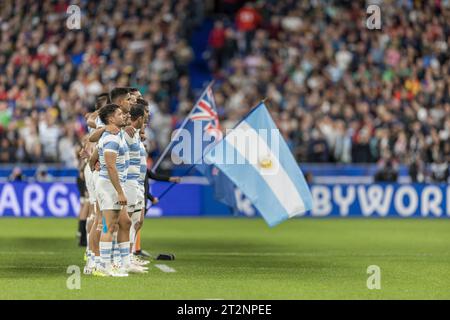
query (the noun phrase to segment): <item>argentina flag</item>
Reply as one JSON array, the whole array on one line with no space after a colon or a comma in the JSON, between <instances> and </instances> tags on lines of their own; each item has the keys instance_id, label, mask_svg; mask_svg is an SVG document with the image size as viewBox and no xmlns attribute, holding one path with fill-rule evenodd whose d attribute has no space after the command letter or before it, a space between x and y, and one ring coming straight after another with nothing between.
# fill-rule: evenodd
<instances>
[{"instance_id":1,"label":"argentina flag","mask_svg":"<svg viewBox=\"0 0 450 320\"><path fill-rule=\"evenodd\" d=\"M253 204L263 217L269 226L274 226L287 219L312 209L312 198L309 188L301 171L293 156L272 119L264 103L260 103L219 142L205 154L204 160L216 167L232 181Z\"/></svg>"}]
</instances>

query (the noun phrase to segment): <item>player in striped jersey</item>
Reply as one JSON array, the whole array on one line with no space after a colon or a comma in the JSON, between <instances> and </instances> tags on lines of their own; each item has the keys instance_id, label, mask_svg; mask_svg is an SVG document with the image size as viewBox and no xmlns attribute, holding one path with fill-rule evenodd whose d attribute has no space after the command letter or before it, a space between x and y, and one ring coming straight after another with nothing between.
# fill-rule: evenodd
<instances>
[{"instance_id":1,"label":"player in striped jersey","mask_svg":"<svg viewBox=\"0 0 450 320\"><path fill-rule=\"evenodd\" d=\"M90 213L86 223L87 235L87 251L86 249L87 262L83 272L86 274L91 274L96 264L100 264L99 244L102 226L101 221L101 215L96 198L96 193L95 186L99 173L99 165L97 159L93 158L96 151L96 144L89 141L87 135L86 140L86 147L90 150L88 162L85 168L84 174L86 178L86 188L88 189L90 206ZM98 110L103 106L109 102L109 93L103 93L97 96L94 112L87 115L86 117L88 125L88 134L92 133L98 125L104 126L104 124L99 124L98 117ZM90 124L90 121L97 121L94 125Z\"/></svg>"},{"instance_id":2,"label":"player in striped jersey","mask_svg":"<svg viewBox=\"0 0 450 320\"><path fill-rule=\"evenodd\" d=\"M138 181L140 174L140 166L141 162L140 153L140 137L139 133L143 126L145 114L145 105L133 104L130 110L131 127L135 129L135 133L130 137L128 133L124 134L128 146L130 162L128 169L127 179L125 185L125 192L128 202L127 210L131 220L131 226L129 230L130 236L130 250L132 249L135 237L135 225L140 219L140 210L136 210L137 200L138 202L139 185ZM147 269L138 265L134 259L132 259L132 263L129 269L130 272L139 273L145 273Z\"/></svg>"},{"instance_id":3,"label":"player in striped jersey","mask_svg":"<svg viewBox=\"0 0 450 320\"><path fill-rule=\"evenodd\" d=\"M110 102L114 103L120 107L125 116L129 117L129 113L132 100L129 90L131 89L119 87L112 90L109 95ZM95 129L91 133L88 140L96 143L105 132L117 133L124 128L119 129L116 127L105 125L100 117L91 116L88 120L88 124ZM112 258L115 267L119 267L121 265L119 248L117 244L118 230L113 231L113 241ZM119 218L120 224L124 227L132 224L127 214L126 210L123 210L123 214L121 214ZM129 126L125 127L125 131L134 134L134 129ZM98 158L98 152L94 150L93 159ZM123 137L123 130L121 134Z\"/></svg>"},{"instance_id":4,"label":"player in striped jersey","mask_svg":"<svg viewBox=\"0 0 450 320\"><path fill-rule=\"evenodd\" d=\"M135 239L135 247L133 250L136 263L143 265L147 264L148 261L141 259L140 256L139 251L141 251L139 242L140 236L140 230L143 226L146 207L147 197L153 205L158 203L159 199L151 194L148 190L148 182L149 178L160 181L165 181L175 183L180 183L180 177L172 177L153 173L147 169L147 152L144 144L145 138L145 129L148 123L150 115L147 101L139 97L136 102L145 106L145 114L144 118L145 120L142 128L139 133L140 135L140 173L138 182L139 182L138 204L136 205L136 209L140 209L140 218L138 222L134 224L134 229L132 226L132 231L135 235L130 235L130 239Z\"/></svg>"},{"instance_id":5,"label":"player in striped jersey","mask_svg":"<svg viewBox=\"0 0 450 320\"><path fill-rule=\"evenodd\" d=\"M123 206L127 206L127 199L123 189L127 176L127 172L129 163L128 154L128 147L123 137L122 131L116 134L105 131L102 135L98 143L98 148L100 167L99 179L96 186L98 199L104 222L103 230L100 241L100 253L102 264L102 269L96 271L105 276L128 276L126 270L130 265L129 256L125 251L129 251L129 234L124 234L124 228L120 228L119 221L119 217ZM126 125L127 119L119 106L114 104L108 104L100 109L99 114L100 119L107 125L113 126L118 129ZM114 271L112 268L111 261L113 233L116 229L119 224L118 240L120 249L124 251L122 258L122 269Z\"/></svg>"}]
</instances>

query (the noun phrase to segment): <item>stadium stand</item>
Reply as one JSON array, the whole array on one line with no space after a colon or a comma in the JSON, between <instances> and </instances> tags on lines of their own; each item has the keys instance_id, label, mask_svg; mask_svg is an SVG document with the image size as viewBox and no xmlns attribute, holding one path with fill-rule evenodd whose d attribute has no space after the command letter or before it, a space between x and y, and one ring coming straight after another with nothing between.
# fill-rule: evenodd
<instances>
[{"instance_id":1,"label":"stadium stand","mask_svg":"<svg viewBox=\"0 0 450 320\"><path fill-rule=\"evenodd\" d=\"M202 1L120 1L79 2L83 13L80 31L65 28L67 1L24 1L4 3L0 15L0 163L60 163L67 167L77 167L77 146L86 129L84 115L92 108L95 95L116 86L136 86L152 104L152 124L148 129L149 147L154 157L167 144L171 132L183 119L195 100L196 90L190 83L198 71L192 65L196 53L190 44L195 40L196 31L209 25L208 36L201 39L208 49L202 53L215 80L215 94L223 128L231 128L260 98L269 97L271 113L299 162L372 163L410 166L411 176L418 177L432 163L431 170L439 171L450 159L450 25L449 1L383 1L382 32L367 29L364 23L368 2L336 1L243 1L223 0L206 3ZM428 173L432 177L443 178L440 173Z\"/></svg>"}]
</instances>

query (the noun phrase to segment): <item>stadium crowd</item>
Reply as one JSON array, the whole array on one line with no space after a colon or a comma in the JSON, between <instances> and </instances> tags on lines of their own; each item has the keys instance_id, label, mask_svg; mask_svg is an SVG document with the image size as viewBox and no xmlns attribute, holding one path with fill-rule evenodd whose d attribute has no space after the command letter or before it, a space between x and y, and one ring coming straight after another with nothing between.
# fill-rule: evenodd
<instances>
[{"instance_id":1,"label":"stadium crowd","mask_svg":"<svg viewBox=\"0 0 450 320\"><path fill-rule=\"evenodd\" d=\"M7 3L2 10L0 24L0 162L44 162L58 161L68 165L76 164L76 144L86 129L84 114L92 107L95 95L115 85L137 87L151 103L152 121L147 133L151 152L166 147L171 132L191 108L195 98L189 79L189 66L194 54L188 40L196 27L201 25L206 14L214 18L214 26L209 35L205 58L216 81L215 96L223 128L230 128L263 97L268 97L271 112L298 161L352 163L408 164L415 175L430 162L440 169L450 161L450 3L444 0L428 1L371 1L381 4L382 30L369 30L366 25L366 4L353 1L327 1L261 0L247 3L235 0L217 0L210 9L201 1L190 0L138 1L121 1L81 2L82 29L69 31L66 27L66 6L56 1L45 1L41 4L23 0Z\"/></svg>"},{"instance_id":2,"label":"stadium crowd","mask_svg":"<svg viewBox=\"0 0 450 320\"><path fill-rule=\"evenodd\" d=\"M411 160L429 163L450 160L450 51L450 9L448 1L389 1L382 3L382 30L369 30L365 24L366 18L365 7L356 1L341 7L330 5L330 1L259 1L239 9L233 16L228 8L222 8L226 18L216 21L209 38L212 60L211 67L224 82L216 93L218 104L222 105L228 121L235 122L248 110L241 107L254 105L261 96L268 96L274 116L299 161L308 162L372 162L391 159L404 164Z\"/></svg>"},{"instance_id":3,"label":"stadium crowd","mask_svg":"<svg viewBox=\"0 0 450 320\"><path fill-rule=\"evenodd\" d=\"M154 128L162 138L170 134L173 106L182 97L190 97L191 93L187 72L193 53L187 41L193 28L202 21L203 2L199 0L139 1L123 1L75 2L80 6L81 17L80 30L70 29L65 25L70 15L66 13L69 1L39 1L20 0L2 2L0 17L0 163L29 162L59 162L72 167L77 166L77 147L87 129L84 115L93 109L96 96L117 86L134 86L140 90L153 105ZM167 143L168 137L162 139L161 144Z\"/></svg>"}]
</instances>

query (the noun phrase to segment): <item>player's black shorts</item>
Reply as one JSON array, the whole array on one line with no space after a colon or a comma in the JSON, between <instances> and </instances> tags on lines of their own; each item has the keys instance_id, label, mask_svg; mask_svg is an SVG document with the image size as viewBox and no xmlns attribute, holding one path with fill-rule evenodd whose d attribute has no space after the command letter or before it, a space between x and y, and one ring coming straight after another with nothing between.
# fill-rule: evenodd
<instances>
[{"instance_id":1,"label":"player's black shorts","mask_svg":"<svg viewBox=\"0 0 450 320\"><path fill-rule=\"evenodd\" d=\"M85 181L78 176L77 179L77 185L80 195L80 197L85 197L87 193L87 189L86 186Z\"/></svg>"}]
</instances>

